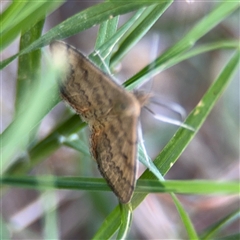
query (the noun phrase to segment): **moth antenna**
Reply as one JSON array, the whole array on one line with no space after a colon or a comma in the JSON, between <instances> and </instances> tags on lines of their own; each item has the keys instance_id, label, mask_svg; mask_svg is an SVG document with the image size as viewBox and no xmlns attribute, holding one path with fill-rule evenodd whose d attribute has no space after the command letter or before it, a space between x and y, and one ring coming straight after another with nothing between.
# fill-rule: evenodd
<instances>
[{"instance_id":1,"label":"moth antenna","mask_svg":"<svg viewBox=\"0 0 240 240\"><path fill-rule=\"evenodd\" d=\"M153 115L155 119L159 120L163 122L165 122L178 126L182 127L191 131L195 132L195 129L192 127L186 124L185 124L181 121L173 119L169 117L164 116L159 114L157 114L149 108L145 106L144 109L145 109Z\"/></svg>"},{"instance_id":2,"label":"moth antenna","mask_svg":"<svg viewBox=\"0 0 240 240\"><path fill-rule=\"evenodd\" d=\"M152 103L159 106L162 106L169 109L173 112L179 115L181 119L181 120L185 119L186 116L186 112L184 108L180 105L174 102L171 102L163 100L160 99L155 97L151 97L150 103Z\"/></svg>"},{"instance_id":3,"label":"moth antenna","mask_svg":"<svg viewBox=\"0 0 240 240\"><path fill-rule=\"evenodd\" d=\"M176 103L168 103L164 101L161 101L155 97L153 97L153 94L149 94L150 103L162 106L171 110L179 115L182 121L180 121L155 113L154 111L147 107L142 104L147 111L151 113L154 117L155 118L163 122L167 122L187 129L193 131L195 131L196 130L192 127L188 125L183 123L183 118L184 120L186 116L186 112L184 108L178 104ZM158 50L159 35L157 34L153 34L153 42L156 43L151 45L155 46L151 48L151 52L150 54L152 59L156 58L156 57ZM150 67L151 69L154 65L154 61L151 62ZM148 81L150 80L148 79L142 83L139 87L141 86ZM153 87L153 83L151 80L151 88Z\"/></svg>"}]
</instances>

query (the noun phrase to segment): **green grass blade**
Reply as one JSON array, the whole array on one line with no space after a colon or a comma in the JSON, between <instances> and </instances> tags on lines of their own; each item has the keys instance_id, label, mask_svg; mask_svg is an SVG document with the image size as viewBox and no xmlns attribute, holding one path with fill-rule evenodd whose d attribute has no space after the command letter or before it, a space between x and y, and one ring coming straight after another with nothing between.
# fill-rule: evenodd
<instances>
[{"instance_id":1,"label":"green grass blade","mask_svg":"<svg viewBox=\"0 0 240 240\"><path fill-rule=\"evenodd\" d=\"M211 226L209 228L205 233L201 235L201 239L206 240L210 239L209 240L214 238L214 237L217 233L218 232L227 225L240 218L240 211L239 209L231 213L227 216Z\"/></svg>"},{"instance_id":2,"label":"green grass blade","mask_svg":"<svg viewBox=\"0 0 240 240\"><path fill-rule=\"evenodd\" d=\"M162 71L167 69L183 61L191 58L200 54L219 49L238 49L239 47L239 42L234 40L228 40L230 41L226 41L214 42L197 46L194 48L178 56L177 56L171 60L170 60L162 67Z\"/></svg>"},{"instance_id":3,"label":"green grass blade","mask_svg":"<svg viewBox=\"0 0 240 240\"><path fill-rule=\"evenodd\" d=\"M100 27L97 38L95 46L95 51L89 56L89 59L92 61L105 72L108 73L109 71L109 65L110 55L105 57L97 50L96 49L99 48L99 47L110 39L111 39L114 34L116 33L118 24L119 16L117 16L101 24ZM111 53L111 48L110 46L107 50Z\"/></svg>"},{"instance_id":4,"label":"green grass blade","mask_svg":"<svg viewBox=\"0 0 240 240\"><path fill-rule=\"evenodd\" d=\"M121 27L111 39L97 49L96 50L103 59L104 59L110 55L114 47L118 45L121 42L127 37L127 48L128 49L124 48L125 53L122 53L121 56L126 53L127 49L128 50L140 40L152 26L156 21L162 14L170 4L172 2L170 1L168 2L164 2L164 3L151 6L145 9L141 9L129 20ZM97 65L101 65L101 62L98 62ZM120 45L120 52L122 52L122 49ZM95 53L94 53L89 57L91 58ZM129 34L129 30L130 32L130 37ZM120 60L118 57L118 61ZM132 41L129 40L132 39Z\"/></svg>"},{"instance_id":5,"label":"green grass blade","mask_svg":"<svg viewBox=\"0 0 240 240\"><path fill-rule=\"evenodd\" d=\"M22 12L24 8L27 4L27 2L17 1L15 1L9 5L3 12L0 16L1 22L1 26L2 24L0 31L1 34L8 29L10 29L12 25L13 26L17 19L19 21L20 19L18 18L20 13ZM15 18L17 17L18 19Z\"/></svg>"},{"instance_id":6,"label":"green grass blade","mask_svg":"<svg viewBox=\"0 0 240 240\"><path fill-rule=\"evenodd\" d=\"M89 28L97 24L99 24L115 16L116 16L137 10L145 6L152 5L158 1L133 1L135 2L129 1L120 2L116 1L112 1L110 2L104 2L93 6L69 18L60 24L53 28L40 38L29 46L17 54L7 59L3 60L0 64L0 69L4 68L8 64L19 55L25 54L32 51L40 48L47 45L52 41L58 39L63 39L69 37Z\"/></svg>"},{"instance_id":7,"label":"green grass blade","mask_svg":"<svg viewBox=\"0 0 240 240\"><path fill-rule=\"evenodd\" d=\"M104 222L103 222L101 226L98 230L96 234L92 237L92 240L107 239L109 239L116 231L119 227L121 223L120 206L119 204L111 213L111 214L106 217Z\"/></svg>"},{"instance_id":8,"label":"green grass blade","mask_svg":"<svg viewBox=\"0 0 240 240\"><path fill-rule=\"evenodd\" d=\"M184 193L191 194L238 194L239 184L236 182L226 182L204 181L165 181L161 182L154 180L139 180L135 192L141 193L158 192L166 192L170 193L174 192L184 194ZM38 189L38 188L47 190L53 188L82 190L95 191L111 191L104 179L72 177L62 177L54 178L46 176L42 177L3 177L1 180L1 186L8 185L15 187ZM132 218L132 211L129 205L123 205L121 208L121 220L120 229L118 235L118 239L124 239L124 238L129 230ZM197 235L187 214L175 196L171 194L187 231L190 239L197 239ZM105 236L111 236L113 232L114 228L110 228L106 225L103 225L98 232L99 235L103 231ZM96 239L99 237L97 234Z\"/></svg>"},{"instance_id":9,"label":"green grass blade","mask_svg":"<svg viewBox=\"0 0 240 240\"><path fill-rule=\"evenodd\" d=\"M18 2L15 1L11 4L14 6L9 7L6 11L6 13L2 15L3 19L2 18L1 30L2 28L1 37L1 41L0 50L2 50L8 46L19 34L21 32L23 33L29 29L39 21L44 18L46 14L57 7L62 1L54 2L56 1L42 1L26 2L22 1Z\"/></svg>"},{"instance_id":10,"label":"green grass blade","mask_svg":"<svg viewBox=\"0 0 240 240\"><path fill-rule=\"evenodd\" d=\"M155 71L153 68L152 72L153 74L156 73L156 74L165 70L183 61L207 52L212 51L219 49L238 49L239 47L239 42L234 40L228 40L230 41L225 41L215 42L204 44L197 46L190 50L171 59L170 59L165 63L158 67L159 66L153 65L156 63L151 63L149 66L148 64L149 68L151 64L153 64L152 66L156 67ZM136 88L139 83L138 79L136 78L130 83L132 84L128 85L130 79L125 82L124 85L128 89L132 90L132 89ZM140 81L144 80L144 78Z\"/></svg>"},{"instance_id":11,"label":"green grass blade","mask_svg":"<svg viewBox=\"0 0 240 240\"><path fill-rule=\"evenodd\" d=\"M163 181L155 180L140 179L138 180L135 192L148 194L149 193L170 193L172 192L180 194L211 195L217 195L238 194L239 189L239 185L237 181L230 181L226 182L207 180L167 180ZM5 176L0 179L0 184L3 186L8 186L26 188L47 190L52 188L52 187L60 189L68 189L92 191L111 191L106 182L103 178L70 177L63 177L41 176L37 177L31 176Z\"/></svg>"},{"instance_id":12,"label":"green grass blade","mask_svg":"<svg viewBox=\"0 0 240 240\"><path fill-rule=\"evenodd\" d=\"M136 188L135 192L170 192L178 193L183 194L238 194L239 189L239 185L237 181L227 182L216 181L204 180L168 180L159 182L158 180L145 180L139 179Z\"/></svg>"},{"instance_id":13,"label":"green grass blade","mask_svg":"<svg viewBox=\"0 0 240 240\"><path fill-rule=\"evenodd\" d=\"M32 85L33 80L37 78L39 76L39 72L41 65L41 52L39 49L28 54L19 57L18 66L18 73L17 82L16 97L15 102L16 112L22 111L19 109L21 105L25 105L25 104L22 104L22 98L26 93L26 91L31 91ZM24 34L21 36L20 43L20 50L23 49L29 45L41 36L42 28L43 30L44 20L42 20L39 22L28 31ZM26 106L29 101L29 99L26 99L26 100Z\"/></svg>"},{"instance_id":14,"label":"green grass blade","mask_svg":"<svg viewBox=\"0 0 240 240\"><path fill-rule=\"evenodd\" d=\"M129 232L132 220L132 216L133 212L130 204L120 204L121 210L121 224L117 237L117 239L126 239L128 232Z\"/></svg>"},{"instance_id":15,"label":"green grass blade","mask_svg":"<svg viewBox=\"0 0 240 240\"><path fill-rule=\"evenodd\" d=\"M119 19L119 16L113 18L108 20L100 25L100 27L97 38L95 46L95 50L97 49L108 40L116 33Z\"/></svg>"},{"instance_id":16,"label":"green grass blade","mask_svg":"<svg viewBox=\"0 0 240 240\"><path fill-rule=\"evenodd\" d=\"M20 159L23 161L19 161L18 162L16 158L16 163L11 166L7 172L7 174L21 174L25 173L29 170L31 169L43 159L47 157L53 152L59 148L62 144L62 140L61 139L69 136L70 135L79 131L86 126L86 123L81 122L81 120L78 115L74 115L61 124L51 133L44 139L31 147L28 151L28 159Z\"/></svg>"},{"instance_id":17,"label":"green grass blade","mask_svg":"<svg viewBox=\"0 0 240 240\"><path fill-rule=\"evenodd\" d=\"M110 55L114 47L120 40L124 34L134 22L140 16L143 11L143 9L139 9L136 14L121 27L117 30L115 34L107 41L101 41L101 43L98 39L95 48L95 50L89 57L94 63L100 67L102 67L101 66L103 62L101 59L95 59L96 52L100 55L102 59L104 59L111 56Z\"/></svg>"},{"instance_id":18,"label":"green grass blade","mask_svg":"<svg viewBox=\"0 0 240 240\"><path fill-rule=\"evenodd\" d=\"M95 178L72 177L54 177L53 179L53 176L45 175L47 176L37 176L39 177L31 176L5 176L0 178L0 183L1 185L10 186L33 189L46 190L52 189L53 187L59 189L77 190L100 191L111 191L105 180L102 177L101 179Z\"/></svg>"},{"instance_id":19,"label":"green grass blade","mask_svg":"<svg viewBox=\"0 0 240 240\"><path fill-rule=\"evenodd\" d=\"M190 219L188 215L179 201L175 195L175 194L172 193L171 196L173 200L178 211L182 221L188 234L188 239L192 239L196 240L199 239L199 238Z\"/></svg>"},{"instance_id":20,"label":"green grass blade","mask_svg":"<svg viewBox=\"0 0 240 240\"><path fill-rule=\"evenodd\" d=\"M52 108L52 107L56 105L55 101L58 94L57 84L53 81L46 81L46 79L55 79L54 73L48 70L47 74L43 74L41 77L45 80L44 83L40 85L38 80L32 87L31 91L27 93L25 97L32 100L28 103L27 108L23 106L19 108L24 110L17 115L17 116L10 125L3 133L0 137L1 147L1 175L17 160L13 156L18 152L27 149L28 137L31 131L38 125L40 121ZM22 101L23 105L25 105L25 101Z\"/></svg>"},{"instance_id":21,"label":"green grass blade","mask_svg":"<svg viewBox=\"0 0 240 240\"><path fill-rule=\"evenodd\" d=\"M163 2L159 4L151 6L145 9L146 10L142 13L140 18L136 20L132 26L126 34L121 40L120 45L117 52L112 56L111 61L111 66L112 66L116 65L131 48L146 34L153 25L169 7L172 3L174 1L166 1L168 2Z\"/></svg>"},{"instance_id":22,"label":"green grass blade","mask_svg":"<svg viewBox=\"0 0 240 240\"><path fill-rule=\"evenodd\" d=\"M123 84L129 88L127 89L133 89L147 78L152 77L159 73L165 69L165 64L167 64L169 60L174 61L174 58L185 52L187 50L194 46L195 43L203 36L228 16L239 7L239 2L222 2L219 6L206 16L199 22L178 42L175 45L168 49L159 57L132 77L127 81Z\"/></svg>"}]
</instances>

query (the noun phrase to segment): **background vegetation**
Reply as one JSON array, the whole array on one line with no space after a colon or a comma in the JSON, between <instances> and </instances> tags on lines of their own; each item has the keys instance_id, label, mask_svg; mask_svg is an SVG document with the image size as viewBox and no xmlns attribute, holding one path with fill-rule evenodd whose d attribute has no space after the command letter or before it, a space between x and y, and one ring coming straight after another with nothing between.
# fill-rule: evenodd
<instances>
[{"instance_id":1,"label":"background vegetation","mask_svg":"<svg viewBox=\"0 0 240 240\"><path fill-rule=\"evenodd\" d=\"M70 1L66 3L42 1L2 3L1 26L1 102L2 106L1 133L1 239L105 239L112 238L151 239L196 238L211 239L239 239L239 183L239 67L239 3L226 1L219 3L200 3L174 2L169 0L164 2L144 1L121 2L114 1L82 3ZM146 168L141 164L139 168L139 179L136 190L130 205L119 205L117 199L100 176L95 163L89 156L87 130L86 125L60 101L53 71L47 45L54 39L64 39L84 52L103 70L110 70L129 91L148 81L142 88L153 93L164 101L176 102L182 105L188 113L185 123L194 128L195 132L157 121L144 110L141 118L144 143L139 151L139 160L145 164L142 152L145 146L149 157L155 162ZM166 109L152 108L163 115L171 114ZM104 65L98 55L105 59Z\"/></svg>"}]
</instances>

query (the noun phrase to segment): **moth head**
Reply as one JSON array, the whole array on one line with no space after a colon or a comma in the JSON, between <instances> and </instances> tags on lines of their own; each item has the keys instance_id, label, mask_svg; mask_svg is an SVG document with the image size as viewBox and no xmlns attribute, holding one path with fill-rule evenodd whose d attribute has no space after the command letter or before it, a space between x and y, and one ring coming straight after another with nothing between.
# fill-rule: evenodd
<instances>
[{"instance_id":1,"label":"moth head","mask_svg":"<svg viewBox=\"0 0 240 240\"><path fill-rule=\"evenodd\" d=\"M149 100L152 96L152 94L144 92L145 91L135 90L134 89L133 93L136 98L141 106L142 107L148 104L149 102Z\"/></svg>"}]
</instances>

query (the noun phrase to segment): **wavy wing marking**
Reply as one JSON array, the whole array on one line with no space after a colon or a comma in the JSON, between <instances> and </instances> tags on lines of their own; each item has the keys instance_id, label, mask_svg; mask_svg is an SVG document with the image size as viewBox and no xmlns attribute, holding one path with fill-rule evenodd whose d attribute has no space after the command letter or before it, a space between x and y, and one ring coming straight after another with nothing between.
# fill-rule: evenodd
<instances>
[{"instance_id":1,"label":"wavy wing marking","mask_svg":"<svg viewBox=\"0 0 240 240\"><path fill-rule=\"evenodd\" d=\"M117 118L102 122L102 128L96 129L93 125L91 128L91 149L93 156L96 160L98 164L99 169L101 173L107 181L109 185L122 203L126 203L130 201L135 186L136 176L136 169L137 139L137 126L138 118L131 116L132 117Z\"/></svg>"}]
</instances>

